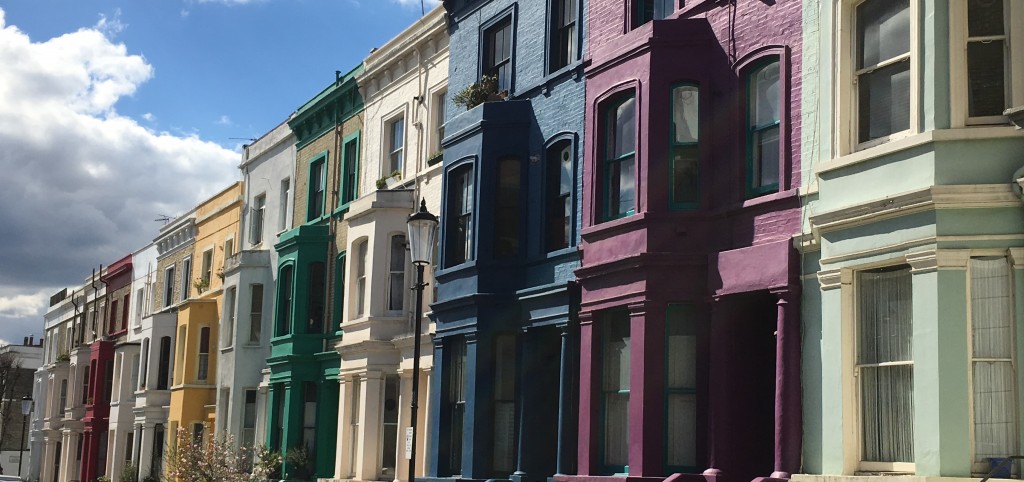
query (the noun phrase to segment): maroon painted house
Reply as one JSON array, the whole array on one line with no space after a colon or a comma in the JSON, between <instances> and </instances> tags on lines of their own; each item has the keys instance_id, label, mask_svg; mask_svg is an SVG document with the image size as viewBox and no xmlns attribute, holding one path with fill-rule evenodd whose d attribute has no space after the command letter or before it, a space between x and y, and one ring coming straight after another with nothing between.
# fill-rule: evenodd
<instances>
[{"instance_id":1,"label":"maroon painted house","mask_svg":"<svg viewBox=\"0 0 1024 482\"><path fill-rule=\"evenodd\" d=\"M759 477L788 478L800 465L800 337L798 259L792 237L800 231L800 114L801 4L800 0L593 0L589 1L582 255L582 266L576 271L582 288L578 476L565 479L617 476L662 478L679 473L683 479L746 481Z\"/></svg>"},{"instance_id":2,"label":"maroon painted house","mask_svg":"<svg viewBox=\"0 0 1024 482\"><path fill-rule=\"evenodd\" d=\"M98 329L101 336L90 344L90 359L85 381L87 385L82 447L82 480L91 481L105 474L107 456L109 419L113 385L115 345L124 339L127 332L127 319L132 271L132 256L128 255L112 264L101 274L100 281L106 285L104 309L101 315L102 321Z\"/></svg>"}]
</instances>

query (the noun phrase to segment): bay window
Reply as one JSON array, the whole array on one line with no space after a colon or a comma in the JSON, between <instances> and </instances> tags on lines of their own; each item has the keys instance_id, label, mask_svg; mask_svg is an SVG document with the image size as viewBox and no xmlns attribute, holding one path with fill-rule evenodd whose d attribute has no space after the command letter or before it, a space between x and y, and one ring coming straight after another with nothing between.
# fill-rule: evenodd
<instances>
[{"instance_id":1,"label":"bay window","mask_svg":"<svg viewBox=\"0 0 1024 482\"><path fill-rule=\"evenodd\" d=\"M406 237L403 235L395 235L391 237L388 283L389 288L388 295L388 311L395 312L401 312L404 308L406 288L405 282L406 262Z\"/></svg>"},{"instance_id":2,"label":"bay window","mask_svg":"<svg viewBox=\"0 0 1024 482\"><path fill-rule=\"evenodd\" d=\"M603 437L603 464L606 471L623 474L628 466L629 436L630 361L630 317L626 310L616 310L606 314L602 326L603 330L601 354L602 358L602 372L601 376Z\"/></svg>"},{"instance_id":3,"label":"bay window","mask_svg":"<svg viewBox=\"0 0 1024 482\"><path fill-rule=\"evenodd\" d=\"M603 219L608 220L635 214L635 143L636 139L635 124L635 95L631 91L627 94L616 98L602 109L604 140L604 157L603 162L604 188Z\"/></svg>"},{"instance_id":4,"label":"bay window","mask_svg":"<svg viewBox=\"0 0 1024 482\"><path fill-rule=\"evenodd\" d=\"M1018 443L1015 372L1014 359L1015 343L1011 273L1006 257L977 257L970 260L969 269L970 279L971 351L971 380L973 404L974 461L974 472L984 473L989 470L986 458L1000 458L1016 454Z\"/></svg>"},{"instance_id":5,"label":"bay window","mask_svg":"<svg viewBox=\"0 0 1024 482\"><path fill-rule=\"evenodd\" d=\"M914 426L912 332L912 279L909 265L860 272L857 279L857 302L856 369L860 387L861 449L862 468L869 470L893 470L897 468L893 463L912 463L914 459Z\"/></svg>"},{"instance_id":6,"label":"bay window","mask_svg":"<svg viewBox=\"0 0 1024 482\"><path fill-rule=\"evenodd\" d=\"M699 202L700 190L699 141L699 87L688 84L675 85L671 92L670 142L669 151L670 189L670 207L674 209L684 209L696 207Z\"/></svg>"},{"instance_id":7,"label":"bay window","mask_svg":"<svg viewBox=\"0 0 1024 482\"><path fill-rule=\"evenodd\" d=\"M197 378L198 381L207 381L209 372L210 337L210 327L203 327L200 329L199 342Z\"/></svg>"},{"instance_id":8,"label":"bay window","mask_svg":"<svg viewBox=\"0 0 1024 482\"><path fill-rule=\"evenodd\" d=\"M446 226L445 267L451 267L465 262L473 258L473 225L474 191L473 166L467 164L453 169L449 176L446 213L447 217Z\"/></svg>"},{"instance_id":9,"label":"bay window","mask_svg":"<svg viewBox=\"0 0 1024 482\"><path fill-rule=\"evenodd\" d=\"M495 223L494 256L500 258L516 256L519 252L520 232L520 195L521 173L520 161L517 157L499 159L497 169L497 184L495 206Z\"/></svg>"}]
</instances>

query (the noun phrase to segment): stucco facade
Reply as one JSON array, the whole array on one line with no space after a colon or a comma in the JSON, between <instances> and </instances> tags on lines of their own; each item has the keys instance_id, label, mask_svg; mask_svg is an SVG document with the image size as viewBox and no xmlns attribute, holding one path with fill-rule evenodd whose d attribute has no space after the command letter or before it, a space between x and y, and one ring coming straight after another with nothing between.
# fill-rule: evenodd
<instances>
[{"instance_id":1,"label":"stucco facade","mask_svg":"<svg viewBox=\"0 0 1024 482\"><path fill-rule=\"evenodd\" d=\"M272 246L292 224L292 182L295 172L295 138L285 121L245 148L241 166L245 189L240 232L239 251L226 259L224 267L224 319L232 321L222 326L217 378L218 393L216 431L234 434L233 440L240 446L252 448L265 442L266 390L260 388L261 370L270 354L270 336L272 332L277 254Z\"/></svg>"},{"instance_id":2,"label":"stucco facade","mask_svg":"<svg viewBox=\"0 0 1024 482\"><path fill-rule=\"evenodd\" d=\"M360 146L358 191L346 205L342 221L347 233L343 270L337 273L340 290L335 291L335 316L345 334L336 346L340 356L337 449L334 480L408 480L408 462L405 451L405 436L410 423L414 349L414 272L408 256L406 219L422 198L431 212L438 213L441 184L439 162L428 163L439 136L438 104L445 98L448 68L447 39L444 10L437 8L368 56L358 81L365 104L362 133L347 140ZM417 474L423 474L427 389L431 367L430 320L424 317L419 379ZM378 187L377 180L389 175L396 169L401 175ZM431 291L428 287L423 309L427 311Z\"/></svg>"},{"instance_id":3,"label":"stucco facade","mask_svg":"<svg viewBox=\"0 0 1024 482\"><path fill-rule=\"evenodd\" d=\"M745 480L766 476L785 478L800 468L799 301L798 257L790 239L799 232L801 4L797 1L678 4L674 2L631 2L595 0L590 2L587 56L582 265L576 272L581 287L580 386L578 474L663 478L676 472L685 477Z\"/></svg>"},{"instance_id":4,"label":"stucco facade","mask_svg":"<svg viewBox=\"0 0 1024 482\"><path fill-rule=\"evenodd\" d=\"M192 247L192 274L189 278L189 296L178 308L175 356L168 417L169 439L172 448L177 442L178 437L208 437L215 426L217 397L216 378L220 343L223 287L223 268L226 257L234 253L234 247L239 238L238 233L243 182L236 182L199 204L195 210L195 235Z\"/></svg>"},{"instance_id":5,"label":"stucco facade","mask_svg":"<svg viewBox=\"0 0 1024 482\"><path fill-rule=\"evenodd\" d=\"M575 472L575 390L578 290L573 272L579 265L578 247L582 195L585 23L588 2L506 1L445 1L450 39L449 98L485 77L494 75L505 101L486 102L468 109L448 100L444 138L442 203L436 301L431 307L436 326L429 405L427 478L543 480L556 474Z\"/></svg>"},{"instance_id":6,"label":"stucco facade","mask_svg":"<svg viewBox=\"0 0 1024 482\"><path fill-rule=\"evenodd\" d=\"M342 333L334 316L339 258L339 247L346 244L346 230L339 217L344 213L345 194L340 179L342 166L338 159L344 142L362 129L362 102L355 79L362 65L343 75L339 72L329 86L298 109L287 124L295 136L295 190L292 229L281 234L274 247L278 254L274 320L270 335L271 352L267 362L270 376L265 378L268 391L266 425L266 445L284 455L306 451L307 457L303 464L286 458L281 470L285 477L331 477L334 472L338 394L337 373L339 361L334 347Z\"/></svg>"},{"instance_id":7,"label":"stucco facade","mask_svg":"<svg viewBox=\"0 0 1024 482\"><path fill-rule=\"evenodd\" d=\"M805 61L805 175L809 187L802 244L804 264L803 342L804 439L802 480L866 480L891 473L917 476L914 480L975 478L989 473L989 459L1019 454L1024 441L1021 437L1021 371L1014 368L1022 355L1024 221L1018 181L1024 161L1024 132L1011 125L1002 109L1024 105L1024 11L1016 2L977 4L954 0L915 0L888 3L878 31L866 20L878 15L875 2L804 2ZM862 52L873 52L856 46L857 34L879 39L898 61L889 72L894 80L884 102L865 101L864 96L876 95ZM970 59L978 45L971 40L979 21L991 21L994 56L981 63ZM978 84L978 69L989 69L992 83Z\"/></svg>"}]
</instances>

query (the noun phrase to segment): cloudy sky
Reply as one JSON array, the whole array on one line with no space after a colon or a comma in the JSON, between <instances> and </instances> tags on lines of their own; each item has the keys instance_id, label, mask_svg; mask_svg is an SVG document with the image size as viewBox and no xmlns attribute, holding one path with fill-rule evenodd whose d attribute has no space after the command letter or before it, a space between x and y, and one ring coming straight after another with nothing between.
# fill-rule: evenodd
<instances>
[{"instance_id":1,"label":"cloudy sky","mask_svg":"<svg viewBox=\"0 0 1024 482\"><path fill-rule=\"evenodd\" d=\"M241 144L270 130L334 79L334 70L350 71L368 53L420 17L419 0L172 0L119 2L104 0L0 0L0 161L0 340L18 342L27 335L39 337L49 296L63 287L79 284L98 264L106 265L147 244L157 233L159 215L177 215L237 179ZM426 0L427 10L437 2Z\"/></svg>"}]
</instances>

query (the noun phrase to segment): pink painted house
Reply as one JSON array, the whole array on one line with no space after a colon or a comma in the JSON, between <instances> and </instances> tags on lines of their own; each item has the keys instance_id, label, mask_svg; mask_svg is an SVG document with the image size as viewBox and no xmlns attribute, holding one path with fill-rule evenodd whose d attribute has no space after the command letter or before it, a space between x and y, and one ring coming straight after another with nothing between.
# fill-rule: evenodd
<instances>
[{"instance_id":1,"label":"pink painted house","mask_svg":"<svg viewBox=\"0 0 1024 482\"><path fill-rule=\"evenodd\" d=\"M590 479L596 476L663 479L674 474L713 481L747 481L761 477L788 478L800 466L800 360L799 259L792 240L800 231L800 120L801 2L797 0L590 0L587 14L586 99L582 249L582 266L576 271L581 287L578 476L556 476L560 480Z\"/></svg>"}]
</instances>

